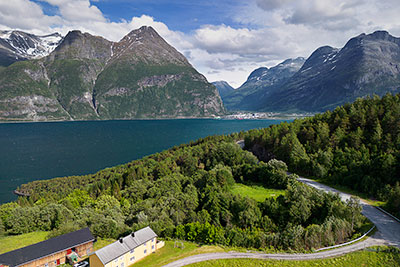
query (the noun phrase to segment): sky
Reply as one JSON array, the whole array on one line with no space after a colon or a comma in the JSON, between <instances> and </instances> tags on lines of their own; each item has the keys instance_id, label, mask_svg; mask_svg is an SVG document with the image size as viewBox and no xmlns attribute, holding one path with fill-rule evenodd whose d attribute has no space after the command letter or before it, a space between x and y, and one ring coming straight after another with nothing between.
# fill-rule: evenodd
<instances>
[{"instance_id":1,"label":"sky","mask_svg":"<svg viewBox=\"0 0 400 267\"><path fill-rule=\"evenodd\" d=\"M351 38L363 33L371 33L376 30L386 30L395 36L400 36L400 0L213 0L101 0L0 0L0 30L17 29L36 34L44 34L59 32L64 35L70 30L79 30L104 37L112 41L117 41L131 31L145 25L151 26L165 39L188 58L191 64L210 81L225 80L235 88L240 86L254 69L261 67L271 67L288 58L307 57L320 46L327 45L340 48Z\"/></svg>"}]
</instances>

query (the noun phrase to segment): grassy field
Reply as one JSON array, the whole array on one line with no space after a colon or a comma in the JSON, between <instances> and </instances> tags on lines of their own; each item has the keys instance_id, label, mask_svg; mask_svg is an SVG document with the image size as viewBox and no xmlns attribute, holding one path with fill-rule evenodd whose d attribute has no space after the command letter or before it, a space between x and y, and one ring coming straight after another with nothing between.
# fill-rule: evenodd
<instances>
[{"instance_id":1,"label":"grassy field","mask_svg":"<svg viewBox=\"0 0 400 267\"><path fill-rule=\"evenodd\" d=\"M266 198L274 197L275 198L279 196L284 194L284 190L269 189L261 186L259 185L246 185L238 183L233 186L232 192L235 194L238 194L242 196L246 196L250 198L252 198L259 202L263 202Z\"/></svg>"},{"instance_id":2,"label":"grassy field","mask_svg":"<svg viewBox=\"0 0 400 267\"><path fill-rule=\"evenodd\" d=\"M97 240L94 244L94 249L95 251L108 245L116 241L115 239L109 239L97 238Z\"/></svg>"},{"instance_id":3,"label":"grassy field","mask_svg":"<svg viewBox=\"0 0 400 267\"><path fill-rule=\"evenodd\" d=\"M0 237L0 254L1 254L20 248L36 243L40 242L45 240L49 232L41 231L39 232L34 232L20 235Z\"/></svg>"},{"instance_id":4,"label":"grassy field","mask_svg":"<svg viewBox=\"0 0 400 267\"><path fill-rule=\"evenodd\" d=\"M217 246L212 246L208 245L204 246L201 246L197 244L189 242L183 242L184 247L182 248L178 247L174 247L175 241L165 241L165 246L159 250L140 261L130 266L133 267L148 266L155 267L162 266L166 264L182 258L197 254L205 253L218 252L225 252L224 248ZM177 242L178 245L181 246L181 242Z\"/></svg>"},{"instance_id":5,"label":"grassy field","mask_svg":"<svg viewBox=\"0 0 400 267\"><path fill-rule=\"evenodd\" d=\"M333 258L316 260L294 261L270 260L242 259L215 260L188 265L191 267L237 267L241 266L252 267L261 267L265 266L272 267L287 267L292 266L301 267L324 266L362 267L363 266L389 266L393 267L400 266L400 254L397 252L393 252L385 251L386 247L379 247L377 248L373 248L362 251L351 253L344 256Z\"/></svg>"}]
</instances>

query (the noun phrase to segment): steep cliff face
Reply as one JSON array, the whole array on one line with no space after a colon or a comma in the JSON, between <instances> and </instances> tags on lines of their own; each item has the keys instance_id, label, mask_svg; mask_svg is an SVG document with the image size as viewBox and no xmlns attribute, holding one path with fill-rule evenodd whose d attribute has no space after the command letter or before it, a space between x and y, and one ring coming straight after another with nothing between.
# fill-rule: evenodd
<instances>
[{"instance_id":1,"label":"steep cliff face","mask_svg":"<svg viewBox=\"0 0 400 267\"><path fill-rule=\"evenodd\" d=\"M222 114L224 109L216 88L212 85L190 65L186 58L166 42L150 27L143 27L131 32L119 42L111 42L102 38L78 31L69 32L55 50L49 55L41 59L18 62L0 71L0 120L67 120L151 118L158 117L202 117ZM24 108L28 102L30 108Z\"/></svg>"}]
</instances>

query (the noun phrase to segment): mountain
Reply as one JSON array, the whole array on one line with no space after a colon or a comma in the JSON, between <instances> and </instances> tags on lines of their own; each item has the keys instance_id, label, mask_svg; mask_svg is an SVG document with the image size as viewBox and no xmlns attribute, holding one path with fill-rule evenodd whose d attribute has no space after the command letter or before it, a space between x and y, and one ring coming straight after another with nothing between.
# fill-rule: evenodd
<instances>
[{"instance_id":1,"label":"mountain","mask_svg":"<svg viewBox=\"0 0 400 267\"><path fill-rule=\"evenodd\" d=\"M216 88L191 66L187 59L158 35L153 28L145 26L131 32L118 42L112 42L100 37L77 31L70 31L54 51L44 58L17 62L2 70L0 77L0 120L81 120L106 119L199 117L224 114L224 109Z\"/></svg>"},{"instance_id":2,"label":"mountain","mask_svg":"<svg viewBox=\"0 0 400 267\"><path fill-rule=\"evenodd\" d=\"M225 107L231 110L245 110L254 111L264 107L264 103L269 96L297 72L306 60L301 57L294 59L288 59L284 61L276 66L269 68L264 67L254 70L249 76L245 83L237 89L223 98Z\"/></svg>"},{"instance_id":3,"label":"mountain","mask_svg":"<svg viewBox=\"0 0 400 267\"><path fill-rule=\"evenodd\" d=\"M42 36L38 36L33 34L26 33L21 31L0 31L0 66L8 66L17 61L25 60L47 56L49 54L55 49L62 40L63 37L58 33L54 33L49 35Z\"/></svg>"},{"instance_id":4,"label":"mountain","mask_svg":"<svg viewBox=\"0 0 400 267\"><path fill-rule=\"evenodd\" d=\"M234 88L231 86L225 81L216 81L211 83L217 88L222 100L224 100L225 96L230 94L230 93L234 91Z\"/></svg>"},{"instance_id":5,"label":"mountain","mask_svg":"<svg viewBox=\"0 0 400 267\"><path fill-rule=\"evenodd\" d=\"M377 31L371 34L362 34L349 40L343 48L339 49L326 46L317 49L306 61L300 70L264 101L262 111L321 111L332 109L341 104L354 101L356 98L376 94L381 96L387 93L395 93L400 92L400 38L393 37L387 31Z\"/></svg>"}]
</instances>

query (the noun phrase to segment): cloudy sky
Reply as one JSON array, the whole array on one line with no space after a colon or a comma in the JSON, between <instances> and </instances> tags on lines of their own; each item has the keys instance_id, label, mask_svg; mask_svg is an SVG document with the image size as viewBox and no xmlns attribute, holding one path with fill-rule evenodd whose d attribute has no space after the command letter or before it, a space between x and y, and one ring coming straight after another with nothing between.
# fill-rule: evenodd
<instances>
[{"instance_id":1,"label":"cloudy sky","mask_svg":"<svg viewBox=\"0 0 400 267\"><path fill-rule=\"evenodd\" d=\"M307 57L318 47L324 45L342 47L348 39L361 33L370 33L376 30L388 30L392 35L400 36L400 0L240 0L110 0L0 0L0 29L18 29L38 34L44 34L57 31L64 34L73 29L77 29L97 35L103 36L110 40L117 41L130 31L144 25L151 25L171 44L186 56L193 65L211 81L226 80L234 87L238 87L244 82L251 71L262 66L270 67L287 58L302 56Z\"/></svg>"}]
</instances>

